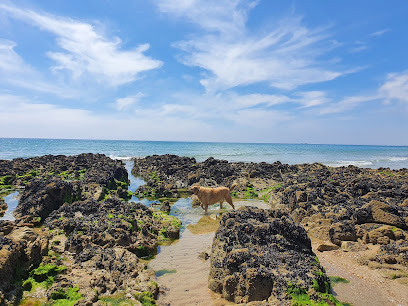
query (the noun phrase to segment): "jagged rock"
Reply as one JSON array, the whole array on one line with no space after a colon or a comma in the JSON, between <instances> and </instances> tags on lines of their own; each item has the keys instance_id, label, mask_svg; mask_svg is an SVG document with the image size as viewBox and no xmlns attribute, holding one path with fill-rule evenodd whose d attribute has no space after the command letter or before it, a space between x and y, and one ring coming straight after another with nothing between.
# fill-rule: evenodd
<instances>
[{"instance_id":1,"label":"jagged rock","mask_svg":"<svg viewBox=\"0 0 408 306\"><path fill-rule=\"evenodd\" d=\"M291 297L286 293L292 285L296 285L309 294L316 293L314 297L318 299L318 291L326 291L325 286L329 286L329 281L312 250L310 240L302 227L294 222L288 215L283 215L275 211L258 209L250 207L244 207L232 212L224 213L221 219L220 226L215 235L212 246L211 261L211 268L209 278L209 288L214 291L220 293L228 300L238 303L247 303L253 301L267 301L271 304L291 305Z\"/></svg>"},{"instance_id":2,"label":"jagged rock","mask_svg":"<svg viewBox=\"0 0 408 306\"><path fill-rule=\"evenodd\" d=\"M381 246L376 255L375 258L376 262L391 264L399 264L408 267L408 241L403 241L401 242L392 242L386 245Z\"/></svg>"},{"instance_id":3,"label":"jagged rock","mask_svg":"<svg viewBox=\"0 0 408 306\"><path fill-rule=\"evenodd\" d=\"M335 244L339 246L340 246L342 241L356 241L357 239L355 226L353 222L345 220L340 222L332 224L329 230L330 240Z\"/></svg>"},{"instance_id":4,"label":"jagged rock","mask_svg":"<svg viewBox=\"0 0 408 306\"><path fill-rule=\"evenodd\" d=\"M405 221L398 211L398 207L387 204L376 200L373 200L367 204L366 204L359 209L354 213L354 218L356 219L356 223L360 224L363 223L374 223L387 224L399 227L403 229L408 229L408 227Z\"/></svg>"},{"instance_id":5,"label":"jagged rock","mask_svg":"<svg viewBox=\"0 0 408 306\"><path fill-rule=\"evenodd\" d=\"M0 297L2 295L3 303L10 302L15 302L19 294L21 289L14 284L16 273L20 277L27 271L34 266L36 266L41 262L43 257L48 253L48 240L45 236L40 236L31 229L27 227L17 227L13 226L11 230L7 230L7 232L11 232L6 236L0 235Z\"/></svg>"},{"instance_id":6,"label":"jagged rock","mask_svg":"<svg viewBox=\"0 0 408 306\"><path fill-rule=\"evenodd\" d=\"M180 190L184 190L195 184L202 186L231 186L233 182L238 181L237 191L244 191L247 187L248 178L264 180L280 179L282 174L294 168L293 166L285 165L278 162L272 164L264 163L230 163L225 160L218 160L211 157L199 164L194 158L182 157L167 154L165 155L155 155L134 159L134 165L132 173L145 179L147 185L139 187L136 193L142 196L150 196L153 194L158 197L166 197L176 195Z\"/></svg>"},{"instance_id":7,"label":"jagged rock","mask_svg":"<svg viewBox=\"0 0 408 306\"><path fill-rule=\"evenodd\" d=\"M171 208L170 204L168 200L165 200L162 204L160 208L160 211L167 212L165 213L170 213Z\"/></svg>"},{"instance_id":8,"label":"jagged rock","mask_svg":"<svg viewBox=\"0 0 408 306\"><path fill-rule=\"evenodd\" d=\"M30 221L38 217L44 219L54 210L59 208L63 203L67 202L71 203L72 201L73 188L72 183L66 182L59 178L51 178L45 181L40 179L35 179L28 184L22 193L17 207L14 213L17 220L23 219L26 222L28 216Z\"/></svg>"},{"instance_id":9,"label":"jagged rock","mask_svg":"<svg viewBox=\"0 0 408 306\"><path fill-rule=\"evenodd\" d=\"M124 202L117 198L110 198L101 203L94 200L90 200L64 205L52 213L45 221L45 225L52 230L62 230L69 236L64 249L79 255L89 242L104 247L110 247L121 246L139 256L144 256L155 253L158 245L158 233L162 230L173 237L177 236L179 229L171 225L170 221L176 218L169 216L166 217L169 221L164 222L163 217L153 210L139 203L132 202L128 203Z\"/></svg>"},{"instance_id":10,"label":"jagged rock","mask_svg":"<svg viewBox=\"0 0 408 306\"><path fill-rule=\"evenodd\" d=\"M366 245L359 242L347 241L342 241L341 245L341 249L346 252L355 252L367 250L368 248Z\"/></svg>"},{"instance_id":11,"label":"jagged rock","mask_svg":"<svg viewBox=\"0 0 408 306\"><path fill-rule=\"evenodd\" d=\"M8 207L3 198L1 196L0 198L0 217L3 217L5 213L6 212Z\"/></svg>"},{"instance_id":12,"label":"jagged rock","mask_svg":"<svg viewBox=\"0 0 408 306\"><path fill-rule=\"evenodd\" d=\"M328 242L324 242L326 243L319 244L319 246L317 248L318 251L322 252L326 251L330 251L339 249L339 246L335 244Z\"/></svg>"}]
</instances>

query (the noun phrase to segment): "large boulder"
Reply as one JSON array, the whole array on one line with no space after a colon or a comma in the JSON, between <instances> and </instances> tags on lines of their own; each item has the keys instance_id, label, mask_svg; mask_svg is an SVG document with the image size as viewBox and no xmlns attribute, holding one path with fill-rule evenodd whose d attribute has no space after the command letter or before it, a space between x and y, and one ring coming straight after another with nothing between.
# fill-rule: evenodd
<instances>
[{"instance_id":1,"label":"large boulder","mask_svg":"<svg viewBox=\"0 0 408 306\"><path fill-rule=\"evenodd\" d=\"M66 202L72 203L73 191L73 184L56 177L45 180L39 179L35 179L28 183L21 195L18 205L14 213L17 220L24 218L31 218L29 219L40 218L43 220L53 211L57 209Z\"/></svg>"},{"instance_id":2,"label":"large boulder","mask_svg":"<svg viewBox=\"0 0 408 306\"><path fill-rule=\"evenodd\" d=\"M40 263L48 251L48 241L47 237L39 235L30 228L26 227L18 227L5 223L1 223L0 226L0 305L15 302L19 295L21 294L19 285L18 287L15 281L20 278L30 269Z\"/></svg>"},{"instance_id":3,"label":"large boulder","mask_svg":"<svg viewBox=\"0 0 408 306\"><path fill-rule=\"evenodd\" d=\"M244 207L234 211L225 213L222 217L212 245L211 266L209 277L209 288L214 291L220 293L228 300L238 303L247 303L253 301L263 301L269 304L278 305L291 305L297 294L304 295L305 299L324 302L328 296L333 297L329 294L330 288L330 282L312 249L311 242L302 226L293 222L290 216L275 211L258 209L250 207Z\"/></svg>"},{"instance_id":4,"label":"large boulder","mask_svg":"<svg viewBox=\"0 0 408 306\"><path fill-rule=\"evenodd\" d=\"M398 206L392 205L375 200L373 200L363 206L359 209L355 211L354 216L356 223L360 224L365 223L376 223L392 225L404 229L408 229L407 224L404 219L399 212Z\"/></svg>"},{"instance_id":5,"label":"large boulder","mask_svg":"<svg viewBox=\"0 0 408 306\"><path fill-rule=\"evenodd\" d=\"M331 242L339 246L341 245L342 241L356 241L357 239L355 224L351 221L347 220L343 220L343 221L332 224L329 230L329 234Z\"/></svg>"}]
</instances>

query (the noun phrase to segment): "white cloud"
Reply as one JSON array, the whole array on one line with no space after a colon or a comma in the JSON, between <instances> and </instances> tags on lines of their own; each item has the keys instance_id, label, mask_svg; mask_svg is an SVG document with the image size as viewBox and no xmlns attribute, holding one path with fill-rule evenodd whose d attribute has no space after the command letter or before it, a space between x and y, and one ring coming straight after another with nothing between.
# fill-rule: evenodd
<instances>
[{"instance_id":1,"label":"white cloud","mask_svg":"<svg viewBox=\"0 0 408 306\"><path fill-rule=\"evenodd\" d=\"M215 91L262 82L266 82L275 87L285 89L293 89L301 85L332 80L344 74L324 67L328 64L318 60L319 56L334 47L325 30L321 29L312 30L303 25L301 18L294 17L281 20L273 30L266 34L251 33L246 27L247 15L250 9L254 6L256 2L242 1L180 1L158 0L158 6L161 11L179 17L184 17L202 27L208 34L196 36L191 39L175 43L174 46L184 51L185 55L182 59L184 64L203 68L211 73L201 80L201 84L209 91Z\"/></svg>"},{"instance_id":2,"label":"white cloud","mask_svg":"<svg viewBox=\"0 0 408 306\"><path fill-rule=\"evenodd\" d=\"M331 114L344 112L349 111L355 108L364 103L371 102L379 101L383 101L386 103L390 103L393 101L397 101L405 103L408 103L408 72L404 71L406 72L388 74L384 83L375 91L366 95L344 97L338 102L329 104L323 108L319 111L321 115Z\"/></svg>"},{"instance_id":3,"label":"white cloud","mask_svg":"<svg viewBox=\"0 0 408 306\"><path fill-rule=\"evenodd\" d=\"M240 1L234 0L225 0L221 1L211 0L183 0L179 1L169 0L158 0L157 4L161 12L173 15L177 17L186 17L190 22L198 24L199 26L208 31L216 31L228 35L237 34L245 30L245 24L247 16L247 10L257 4L256 1L244 1L242 7L238 8Z\"/></svg>"},{"instance_id":4,"label":"white cloud","mask_svg":"<svg viewBox=\"0 0 408 306\"><path fill-rule=\"evenodd\" d=\"M142 72L158 68L162 65L161 61L150 58L144 54L149 48L149 44L143 44L132 50L121 50L121 40L117 37L109 38L95 28L93 25L75 20L46 14L42 14L29 10L20 9L16 7L0 4L0 9L9 13L12 17L20 19L55 35L58 46L63 50L59 52L48 52L47 55L57 63L52 67L54 71L70 71L74 79L87 75L95 78L97 81L106 83L112 86L117 86L134 81Z\"/></svg>"},{"instance_id":5,"label":"white cloud","mask_svg":"<svg viewBox=\"0 0 408 306\"><path fill-rule=\"evenodd\" d=\"M350 49L350 53L358 53L368 49L368 46L366 45L359 45L361 46L357 46Z\"/></svg>"},{"instance_id":6,"label":"white cloud","mask_svg":"<svg viewBox=\"0 0 408 306\"><path fill-rule=\"evenodd\" d=\"M408 103L408 72L403 72L401 73L393 73L388 75L385 83L381 86L379 90L380 94L384 96L386 102L388 103L394 100L398 100L403 102Z\"/></svg>"},{"instance_id":7,"label":"white cloud","mask_svg":"<svg viewBox=\"0 0 408 306\"><path fill-rule=\"evenodd\" d=\"M140 99L144 97L144 94L139 92L135 95L127 96L123 98L119 98L115 101L115 105L116 109L120 111L129 109L131 106L140 101Z\"/></svg>"},{"instance_id":8,"label":"white cloud","mask_svg":"<svg viewBox=\"0 0 408 306\"><path fill-rule=\"evenodd\" d=\"M385 29L381 30L371 33L370 36L381 36L386 33L389 32L389 29Z\"/></svg>"},{"instance_id":9,"label":"white cloud","mask_svg":"<svg viewBox=\"0 0 408 306\"><path fill-rule=\"evenodd\" d=\"M301 104L303 105L299 108L306 108L318 106L328 103L330 100L327 96L325 92L321 91L311 91L307 92L300 92L296 94L300 97L294 100Z\"/></svg>"},{"instance_id":10,"label":"white cloud","mask_svg":"<svg viewBox=\"0 0 408 306\"><path fill-rule=\"evenodd\" d=\"M164 117L153 110L143 111L139 117L108 114L104 115L81 109L61 107L51 104L31 101L31 100L20 96L0 94L0 137L60 138L91 139L123 139L146 140L189 140L208 141L210 136L215 134L214 128L207 123L187 118ZM160 124L151 124L155 122L160 122Z\"/></svg>"}]
</instances>

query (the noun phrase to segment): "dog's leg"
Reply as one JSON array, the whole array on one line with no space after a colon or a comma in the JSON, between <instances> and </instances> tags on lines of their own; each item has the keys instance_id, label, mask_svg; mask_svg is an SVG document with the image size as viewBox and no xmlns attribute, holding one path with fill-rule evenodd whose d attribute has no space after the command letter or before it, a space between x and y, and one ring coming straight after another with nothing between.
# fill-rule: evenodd
<instances>
[{"instance_id":1,"label":"dog's leg","mask_svg":"<svg viewBox=\"0 0 408 306\"><path fill-rule=\"evenodd\" d=\"M231 205L234 210L235 210L235 206L234 205L230 194L228 194L225 198L226 201Z\"/></svg>"},{"instance_id":2,"label":"dog's leg","mask_svg":"<svg viewBox=\"0 0 408 306\"><path fill-rule=\"evenodd\" d=\"M223 203L223 200L219 202L220 204L220 209L224 208L222 207Z\"/></svg>"}]
</instances>

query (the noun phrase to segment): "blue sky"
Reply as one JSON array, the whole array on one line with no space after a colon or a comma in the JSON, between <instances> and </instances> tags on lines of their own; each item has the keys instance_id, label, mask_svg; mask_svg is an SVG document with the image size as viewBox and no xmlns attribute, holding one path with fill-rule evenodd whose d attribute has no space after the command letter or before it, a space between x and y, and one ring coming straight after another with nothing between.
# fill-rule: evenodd
<instances>
[{"instance_id":1,"label":"blue sky","mask_svg":"<svg viewBox=\"0 0 408 306\"><path fill-rule=\"evenodd\" d=\"M102 0L69 1L53 0L0 0L0 137L70 138L193 141L309 143L408 145L408 3L404 1L323 1L154 0L150 1Z\"/></svg>"}]
</instances>

